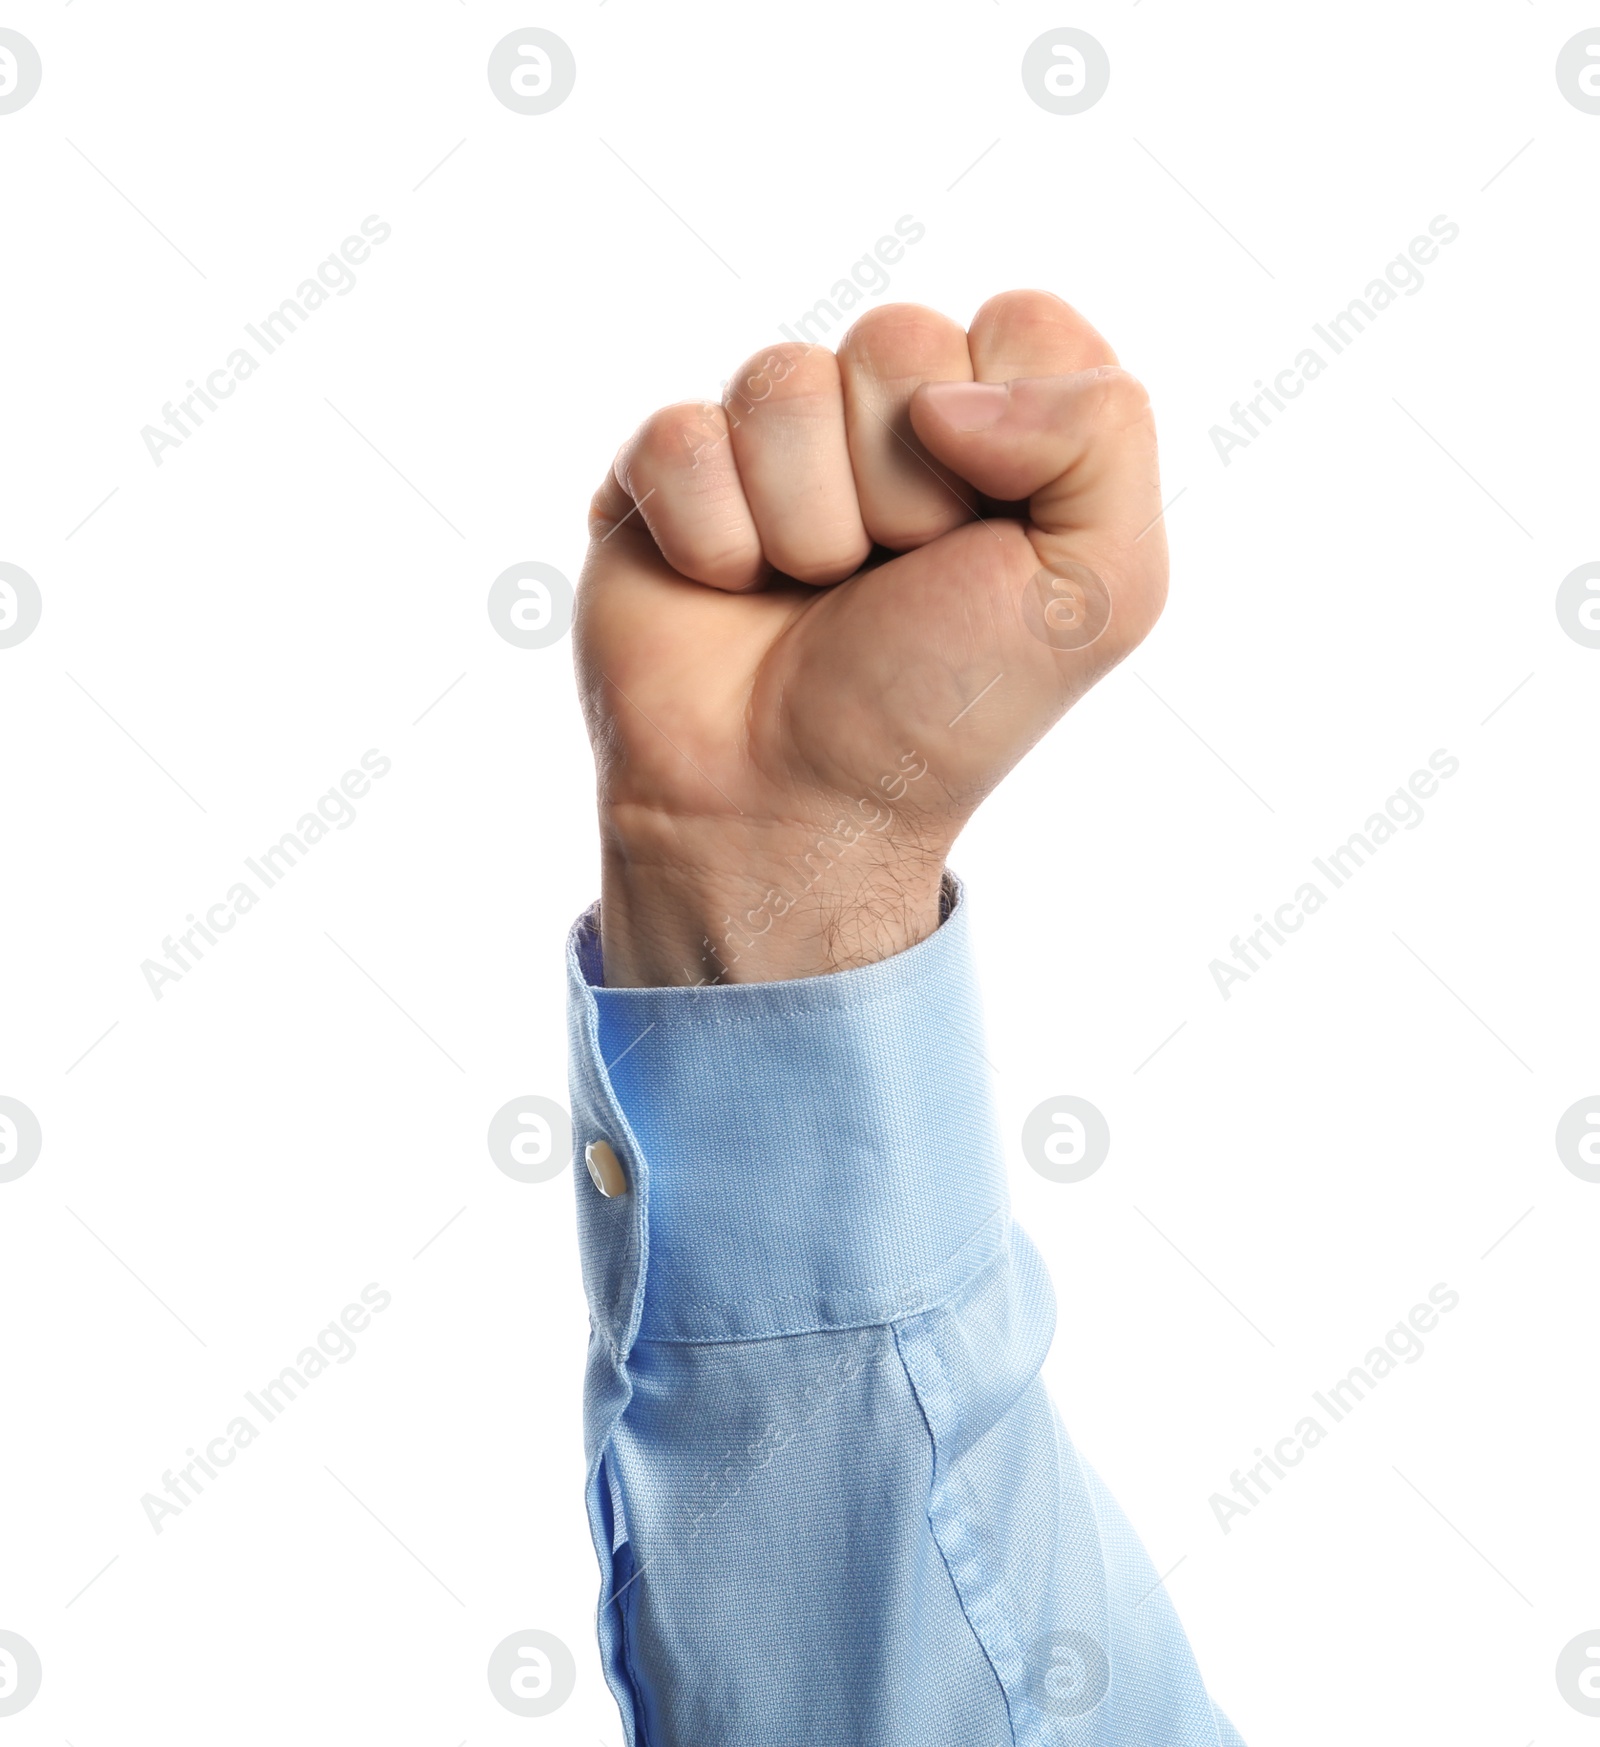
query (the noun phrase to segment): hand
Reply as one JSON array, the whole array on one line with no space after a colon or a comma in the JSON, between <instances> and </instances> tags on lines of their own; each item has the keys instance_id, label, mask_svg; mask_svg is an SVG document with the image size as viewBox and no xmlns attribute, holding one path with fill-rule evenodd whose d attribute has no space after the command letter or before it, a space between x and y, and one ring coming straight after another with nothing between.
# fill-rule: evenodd
<instances>
[{"instance_id":1,"label":"hand","mask_svg":"<svg viewBox=\"0 0 1600 1747\"><path fill-rule=\"evenodd\" d=\"M614 986L755 981L811 975L868 963L913 944L936 928L944 857L974 808L1074 701L1142 640L1162 609L1167 570L1153 423L1146 394L1079 314L1050 294L1017 290L986 302L969 331L921 306L883 306L861 318L839 348L775 345L736 373L721 404L686 403L655 412L623 447L594 501L574 638L579 681L596 760L603 857L602 938L606 981Z\"/></svg>"}]
</instances>

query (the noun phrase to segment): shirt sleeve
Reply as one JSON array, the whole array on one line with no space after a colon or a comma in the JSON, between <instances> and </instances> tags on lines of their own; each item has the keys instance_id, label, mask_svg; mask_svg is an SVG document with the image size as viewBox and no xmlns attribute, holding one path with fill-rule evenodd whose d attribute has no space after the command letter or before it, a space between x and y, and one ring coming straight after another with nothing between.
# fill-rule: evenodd
<instances>
[{"instance_id":1,"label":"shirt sleeve","mask_svg":"<svg viewBox=\"0 0 1600 1747\"><path fill-rule=\"evenodd\" d=\"M630 1747L1242 1747L1208 1696L1165 1590L1121 1512L1071 1443L1038 1375L1055 1330L1055 1301L1037 1250L1011 1221L960 889L949 882L944 924L918 947L863 969L798 981L699 988L605 989L594 911L575 926L568 955L575 1151L595 1165L575 1171L582 1268L592 1327L585 1391L588 1514L601 1567L598 1644Z\"/></svg>"}]
</instances>

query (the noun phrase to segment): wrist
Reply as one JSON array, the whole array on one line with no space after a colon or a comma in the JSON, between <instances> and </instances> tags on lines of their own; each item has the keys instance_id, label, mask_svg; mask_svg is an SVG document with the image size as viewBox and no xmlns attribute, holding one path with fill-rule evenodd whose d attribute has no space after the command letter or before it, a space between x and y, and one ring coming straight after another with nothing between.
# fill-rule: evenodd
<instances>
[{"instance_id":1,"label":"wrist","mask_svg":"<svg viewBox=\"0 0 1600 1747\"><path fill-rule=\"evenodd\" d=\"M681 821L627 821L602 813L601 939L605 981L611 987L706 986L812 977L866 965L906 950L939 926L944 847L936 849L847 830L819 833L788 824L716 821L709 829Z\"/></svg>"}]
</instances>

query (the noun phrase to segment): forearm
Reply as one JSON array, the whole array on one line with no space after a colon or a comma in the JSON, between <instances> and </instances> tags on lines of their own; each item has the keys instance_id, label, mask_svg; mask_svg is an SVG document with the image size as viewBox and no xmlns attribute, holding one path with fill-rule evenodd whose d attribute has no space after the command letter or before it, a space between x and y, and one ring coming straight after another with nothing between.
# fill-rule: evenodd
<instances>
[{"instance_id":1,"label":"forearm","mask_svg":"<svg viewBox=\"0 0 1600 1747\"><path fill-rule=\"evenodd\" d=\"M1238 1747L1206 1698L1181 1629L1136 1538L1065 1434L1038 1377L1054 1328L1054 1301L1041 1259L1010 1220L964 902L950 882L947 919L917 946L862 968L789 982L691 987L614 987L593 931L579 928L573 954L573 1116L579 1148L603 1138L619 1153L626 1188L607 1199L582 1176L576 1186L593 1336L586 1393L590 1515L602 1572L600 1647L632 1741L655 1747L1010 1747L1014 1739L1054 1740L1078 1718L1101 1747Z\"/></svg>"},{"instance_id":2,"label":"forearm","mask_svg":"<svg viewBox=\"0 0 1600 1747\"><path fill-rule=\"evenodd\" d=\"M885 801L876 827L844 817L825 831L781 824L729 828L719 820L713 835L671 822L603 814L601 923L607 984L614 987L707 986L804 978L854 968L892 956L931 935L939 920L943 856L925 851L901 825L896 851L896 817Z\"/></svg>"}]
</instances>

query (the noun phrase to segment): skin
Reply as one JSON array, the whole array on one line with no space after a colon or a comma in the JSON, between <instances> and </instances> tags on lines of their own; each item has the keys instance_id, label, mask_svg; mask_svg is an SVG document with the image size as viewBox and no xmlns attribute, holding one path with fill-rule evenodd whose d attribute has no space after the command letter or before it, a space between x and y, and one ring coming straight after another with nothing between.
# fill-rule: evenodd
<instances>
[{"instance_id":1,"label":"skin","mask_svg":"<svg viewBox=\"0 0 1600 1747\"><path fill-rule=\"evenodd\" d=\"M1073 703L1144 638L1162 609L1168 577L1154 426L1146 394L1077 311L1044 291L1008 291L986 302L967 329L919 305L880 305L851 328L838 351L786 343L756 354L732 376L722 404L681 403L652 414L623 446L594 499L573 646L595 761L602 854L602 942L606 982L618 987L803 978L867 964L913 945L937 928L944 858L976 806Z\"/></svg>"}]
</instances>

